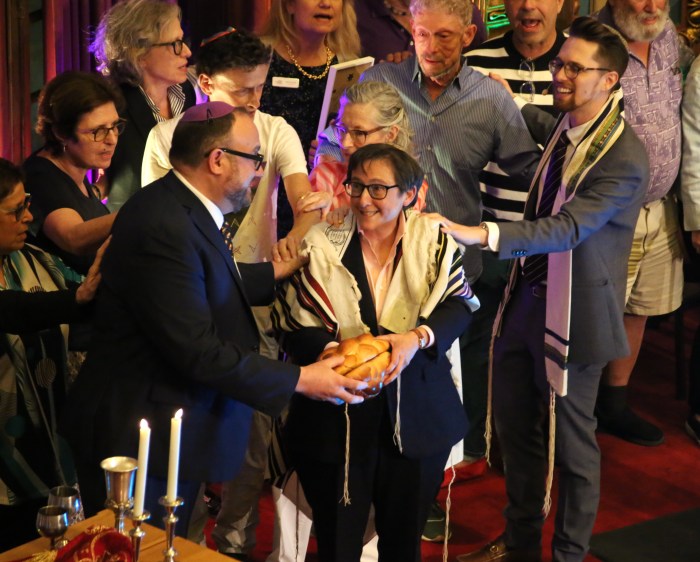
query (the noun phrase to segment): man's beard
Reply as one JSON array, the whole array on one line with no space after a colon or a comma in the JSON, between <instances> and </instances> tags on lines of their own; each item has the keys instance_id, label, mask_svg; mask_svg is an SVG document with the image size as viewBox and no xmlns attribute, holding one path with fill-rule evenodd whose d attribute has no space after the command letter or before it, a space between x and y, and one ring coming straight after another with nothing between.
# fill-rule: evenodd
<instances>
[{"instance_id":1,"label":"man's beard","mask_svg":"<svg viewBox=\"0 0 700 562\"><path fill-rule=\"evenodd\" d=\"M646 42L654 40L664 29L667 21L670 8L670 3L667 2L665 8L657 11L655 15L659 16L657 22L650 26L644 24L642 21L650 15L646 12L636 13L627 6L622 4L612 8L613 19L618 29L628 40Z\"/></svg>"},{"instance_id":2,"label":"man's beard","mask_svg":"<svg viewBox=\"0 0 700 562\"><path fill-rule=\"evenodd\" d=\"M237 213L242 209L249 206L251 202L251 192L250 188L246 188L235 192L235 193L229 195L227 198L232 207L232 211L230 212Z\"/></svg>"}]
</instances>

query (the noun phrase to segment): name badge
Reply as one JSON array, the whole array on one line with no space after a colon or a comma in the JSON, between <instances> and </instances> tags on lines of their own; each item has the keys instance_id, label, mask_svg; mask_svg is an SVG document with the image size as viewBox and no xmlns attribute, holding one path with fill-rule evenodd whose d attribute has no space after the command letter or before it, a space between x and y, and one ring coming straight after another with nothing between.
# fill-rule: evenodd
<instances>
[{"instance_id":1,"label":"name badge","mask_svg":"<svg viewBox=\"0 0 700 562\"><path fill-rule=\"evenodd\" d=\"M298 78L273 76L272 81L272 86L274 87L287 88L298 89L300 85L300 82Z\"/></svg>"}]
</instances>

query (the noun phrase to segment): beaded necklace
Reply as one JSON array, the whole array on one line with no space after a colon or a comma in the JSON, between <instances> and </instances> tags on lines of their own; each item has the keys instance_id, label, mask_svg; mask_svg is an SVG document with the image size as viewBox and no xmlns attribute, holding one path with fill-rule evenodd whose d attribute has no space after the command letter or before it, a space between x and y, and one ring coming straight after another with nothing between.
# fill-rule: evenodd
<instances>
[{"instance_id":1,"label":"beaded necklace","mask_svg":"<svg viewBox=\"0 0 700 562\"><path fill-rule=\"evenodd\" d=\"M325 46L327 60L326 61L326 65L324 71L318 75L314 75L309 73L301 66L296 58L293 53L291 48L287 43L286 48L291 61L300 73L304 76L310 79L315 80L320 80L326 77L329 71L333 57L333 53L328 46Z\"/></svg>"}]
</instances>

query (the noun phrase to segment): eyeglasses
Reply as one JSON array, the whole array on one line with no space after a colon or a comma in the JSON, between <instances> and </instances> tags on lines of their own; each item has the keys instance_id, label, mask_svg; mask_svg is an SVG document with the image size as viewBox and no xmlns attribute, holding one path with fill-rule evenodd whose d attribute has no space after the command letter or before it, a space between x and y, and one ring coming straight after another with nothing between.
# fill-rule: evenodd
<instances>
[{"instance_id":1,"label":"eyeglasses","mask_svg":"<svg viewBox=\"0 0 700 562\"><path fill-rule=\"evenodd\" d=\"M333 127L334 133L339 140L343 139L345 135L349 135L356 146L360 146L365 144L368 136L381 130L387 127L382 126L366 131L358 129L347 129L341 124L335 124Z\"/></svg>"},{"instance_id":2,"label":"eyeglasses","mask_svg":"<svg viewBox=\"0 0 700 562\"><path fill-rule=\"evenodd\" d=\"M530 103L534 101L535 88L534 79L534 65L532 61L528 59L523 59L520 64L518 71L519 77L524 81L520 87L520 96Z\"/></svg>"},{"instance_id":3,"label":"eyeglasses","mask_svg":"<svg viewBox=\"0 0 700 562\"><path fill-rule=\"evenodd\" d=\"M127 123L125 119L119 119L112 127L98 127L94 129L80 130L81 129L76 130L77 133L88 134L92 134L94 142L101 142L105 140L110 132L114 131L117 136L122 135Z\"/></svg>"},{"instance_id":4,"label":"eyeglasses","mask_svg":"<svg viewBox=\"0 0 700 562\"><path fill-rule=\"evenodd\" d=\"M239 151L223 147L218 147L211 150L205 154L206 158L213 150L217 149L227 154L233 155L252 160L256 162L255 171L257 171L261 168L265 166L264 156L261 154L252 154Z\"/></svg>"},{"instance_id":5,"label":"eyeglasses","mask_svg":"<svg viewBox=\"0 0 700 562\"><path fill-rule=\"evenodd\" d=\"M366 185L360 182L354 181L345 181L343 184L348 195L353 198L357 198L361 197L362 193L366 189L371 198L375 200L381 200L386 198L389 189L400 187L397 185L392 185L388 186L380 184L372 184Z\"/></svg>"},{"instance_id":6,"label":"eyeglasses","mask_svg":"<svg viewBox=\"0 0 700 562\"><path fill-rule=\"evenodd\" d=\"M186 39L178 39L170 42L153 43L150 47L165 46L169 46L172 48L173 52L178 57L182 52L185 45L189 48L189 41Z\"/></svg>"},{"instance_id":7,"label":"eyeglasses","mask_svg":"<svg viewBox=\"0 0 700 562\"><path fill-rule=\"evenodd\" d=\"M14 209L0 209L3 213L8 214L14 215L16 221L20 222L23 217L25 212L29 206L31 202L31 195L25 192L25 199L23 203Z\"/></svg>"},{"instance_id":8,"label":"eyeglasses","mask_svg":"<svg viewBox=\"0 0 700 562\"><path fill-rule=\"evenodd\" d=\"M550 60L548 67L553 76L563 67L566 77L572 80L576 79L580 72L593 71L599 71L608 72L612 69L599 67L585 67L573 62L567 62L565 63L559 59Z\"/></svg>"}]
</instances>

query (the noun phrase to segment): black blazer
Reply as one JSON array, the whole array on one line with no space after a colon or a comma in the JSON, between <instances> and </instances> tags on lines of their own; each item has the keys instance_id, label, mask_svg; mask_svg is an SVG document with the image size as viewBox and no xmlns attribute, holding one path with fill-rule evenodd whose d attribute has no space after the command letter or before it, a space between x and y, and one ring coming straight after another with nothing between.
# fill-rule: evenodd
<instances>
[{"instance_id":1,"label":"black blazer","mask_svg":"<svg viewBox=\"0 0 700 562\"><path fill-rule=\"evenodd\" d=\"M124 131L120 136L109 168L105 172L106 176L109 181L109 190L108 207L112 212L119 209L128 199L142 187L141 180L142 163L147 139L151 129L156 125L156 121L150 108L143 94L138 87L120 83L119 87L125 99L125 107L119 116L127 120L127 125ZM185 95L184 111L197 103L194 89L189 80L181 84Z\"/></svg>"},{"instance_id":2,"label":"black blazer","mask_svg":"<svg viewBox=\"0 0 700 562\"><path fill-rule=\"evenodd\" d=\"M139 419L146 418L152 426L150 474L163 477L167 474L169 420L178 408L184 408L181 456L181 479L219 481L232 478L244 458L253 408L277 416L287 404L297 384L300 368L262 357L258 352L258 331L249 306L272 302L274 280L271 264L237 265L247 282L243 281L212 217L196 196L171 173L134 195L116 217L113 238L102 265L102 282L98 296L94 339L86 361L68 399L62 431L84 462L95 463L110 455L136 455Z\"/></svg>"},{"instance_id":3,"label":"black blazer","mask_svg":"<svg viewBox=\"0 0 700 562\"><path fill-rule=\"evenodd\" d=\"M401 436L404 455L411 458L419 458L433 455L448 449L463 437L467 429L467 422L463 407L451 377L450 366L445 354L455 339L465 331L472 317L467 306L461 298L451 298L438 305L426 322L434 332L436 341L430 349L418 352L401 376ZM298 395L293 398L285 430L285 442L292 456L303 455L325 462L342 463L345 458L346 430L345 407L311 400ZM395 421L397 394L397 381L382 390L378 397L366 401L359 405L349 406L351 424L350 451L351 462L362 460L370 449L377 446L379 429L383 414L388 413L392 428ZM359 236L355 232L341 262L355 278L361 293L360 310L362 319L374 335L379 335L377 321L361 250ZM284 349L301 364L312 363L327 344L334 339L332 335L320 329L306 328L285 335L283 342Z\"/></svg>"}]
</instances>

